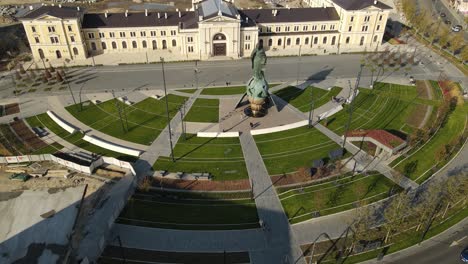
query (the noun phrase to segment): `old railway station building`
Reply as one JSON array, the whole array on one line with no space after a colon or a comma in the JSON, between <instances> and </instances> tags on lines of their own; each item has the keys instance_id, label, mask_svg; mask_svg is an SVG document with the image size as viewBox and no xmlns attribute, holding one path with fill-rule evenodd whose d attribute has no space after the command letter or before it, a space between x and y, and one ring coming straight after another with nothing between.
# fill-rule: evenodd
<instances>
[{"instance_id":1,"label":"old railway station building","mask_svg":"<svg viewBox=\"0 0 468 264\"><path fill-rule=\"evenodd\" d=\"M263 44L268 56L282 56L304 54L313 54L317 55L378 50L382 42L390 7L378 1L368 0L305 0L309 8L240 9L236 8L231 0L193 0L191 10L166 12L146 10L143 12L105 13L89 13L78 7L44 5L37 8L30 7L30 11L21 19L25 29L35 61L46 60L53 62L64 62L88 61L100 58L104 65L113 58L124 58L127 63L142 57L147 62L157 60L161 57L174 61L191 60L226 59L247 57L259 42Z\"/></svg>"}]
</instances>

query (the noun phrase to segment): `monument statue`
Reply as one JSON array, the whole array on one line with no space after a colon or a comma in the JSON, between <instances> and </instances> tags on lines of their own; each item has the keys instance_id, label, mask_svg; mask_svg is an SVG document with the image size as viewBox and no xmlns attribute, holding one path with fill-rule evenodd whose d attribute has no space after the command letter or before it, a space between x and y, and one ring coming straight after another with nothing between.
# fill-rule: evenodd
<instances>
[{"instance_id":1,"label":"monument statue","mask_svg":"<svg viewBox=\"0 0 468 264\"><path fill-rule=\"evenodd\" d=\"M254 117L264 115L264 108L265 100L269 95L268 91L269 87L264 75L264 68L267 62L267 58L265 52L261 43L259 43L256 48L252 51L251 56L252 67L253 71L253 75L248 82L246 91L250 105L251 110Z\"/></svg>"}]
</instances>

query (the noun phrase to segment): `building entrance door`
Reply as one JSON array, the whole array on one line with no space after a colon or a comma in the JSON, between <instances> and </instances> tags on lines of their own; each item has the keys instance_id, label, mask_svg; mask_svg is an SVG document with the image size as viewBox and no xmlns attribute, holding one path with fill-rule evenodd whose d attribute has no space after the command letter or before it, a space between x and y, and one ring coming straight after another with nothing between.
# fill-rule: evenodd
<instances>
[{"instance_id":1,"label":"building entrance door","mask_svg":"<svg viewBox=\"0 0 468 264\"><path fill-rule=\"evenodd\" d=\"M213 46L213 55L216 56L226 56L226 43L214 43Z\"/></svg>"}]
</instances>

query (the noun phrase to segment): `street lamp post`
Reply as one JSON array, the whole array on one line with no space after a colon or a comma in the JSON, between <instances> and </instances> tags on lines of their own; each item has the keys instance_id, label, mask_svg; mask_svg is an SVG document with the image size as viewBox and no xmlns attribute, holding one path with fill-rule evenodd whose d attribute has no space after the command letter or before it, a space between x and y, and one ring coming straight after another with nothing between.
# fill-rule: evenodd
<instances>
[{"instance_id":1,"label":"street lamp post","mask_svg":"<svg viewBox=\"0 0 468 264\"><path fill-rule=\"evenodd\" d=\"M313 118L315 103L315 99L313 95L313 87L310 87L311 91L310 93L311 95L311 101L309 113L309 118L308 116L309 122L309 128L313 126Z\"/></svg>"},{"instance_id":2,"label":"street lamp post","mask_svg":"<svg viewBox=\"0 0 468 264\"><path fill-rule=\"evenodd\" d=\"M351 99L352 98L351 102L349 104L349 114L345 129L344 138L342 146L343 151L345 149L346 139L347 139L347 135L350 125L352 118L352 117L354 102L359 85L360 79L364 65L362 63L360 66L360 72L358 73L358 77L357 77L355 86L353 90L352 97L347 99Z\"/></svg>"},{"instance_id":3,"label":"street lamp post","mask_svg":"<svg viewBox=\"0 0 468 264\"><path fill-rule=\"evenodd\" d=\"M195 64L194 74L195 76L196 87L197 91L199 87L199 82L198 75L199 71L198 66L198 62L196 59Z\"/></svg>"},{"instance_id":4,"label":"street lamp post","mask_svg":"<svg viewBox=\"0 0 468 264\"><path fill-rule=\"evenodd\" d=\"M298 56L298 60L297 75L297 84L295 85L299 85L299 81L301 68L301 51L302 45L299 46Z\"/></svg>"},{"instance_id":5,"label":"street lamp post","mask_svg":"<svg viewBox=\"0 0 468 264\"><path fill-rule=\"evenodd\" d=\"M168 125L169 133L169 140L171 152L171 158L173 162L175 162L173 150L172 137L172 131L170 121L169 111L168 104L167 92L165 75L164 64L164 58L162 57L160 57L161 64L162 70L163 83L165 99L166 107L166 112Z\"/></svg>"}]
</instances>

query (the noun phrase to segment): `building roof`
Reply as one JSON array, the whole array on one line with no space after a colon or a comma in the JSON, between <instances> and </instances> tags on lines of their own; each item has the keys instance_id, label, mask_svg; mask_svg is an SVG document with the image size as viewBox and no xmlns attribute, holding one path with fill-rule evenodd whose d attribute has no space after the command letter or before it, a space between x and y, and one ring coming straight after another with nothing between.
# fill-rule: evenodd
<instances>
[{"instance_id":1,"label":"building roof","mask_svg":"<svg viewBox=\"0 0 468 264\"><path fill-rule=\"evenodd\" d=\"M222 0L205 0L200 3L198 8L199 14L206 18L217 16L220 11L223 16L225 16L235 18L238 13L237 9L230 3L226 2Z\"/></svg>"},{"instance_id":2,"label":"building roof","mask_svg":"<svg viewBox=\"0 0 468 264\"><path fill-rule=\"evenodd\" d=\"M359 10L364 9L370 6L374 6L381 9L392 9L391 7L379 1L376 1L375 5L373 0L333 0L334 3L346 10Z\"/></svg>"},{"instance_id":3,"label":"building roof","mask_svg":"<svg viewBox=\"0 0 468 264\"><path fill-rule=\"evenodd\" d=\"M24 15L21 19L34 19L40 17L44 15L48 15L56 17L63 19L70 18L78 18L81 14L83 12L82 8L80 11L75 7L71 7L61 6L63 7L55 6L40 6L39 8L35 9L32 10Z\"/></svg>"},{"instance_id":4,"label":"building roof","mask_svg":"<svg viewBox=\"0 0 468 264\"><path fill-rule=\"evenodd\" d=\"M384 130L353 130L355 131L350 131L347 133L347 137L367 137L371 138L384 145L392 149L393 149L406 142L404 140Z\"/></svg>"},{"instance_id":5,"label":"building roof","mask_svg":"<svg viewBox=\"0 0 468 264\"><path fill-rule=\"evenodd\" d=\"M194 12L191 11L187 12L180 12L181 16L179 18L179 12L159 12L159 19L158 16L158 12L149 12L147 17L144 12L134 13L128 13L127 18L124 13L108 13L107 19L103 13L95 13L85 14L83 20L82 28L110 28L133 27L142 27L165 26L178 26L180 22L182 28L198 28L197 19ZM167 13L167 19L165 16Z\"/></svg>"},{"instance_id":6,"label":"building roof","mask_svg":"<svg viewBox=\"0 0 468 264\"><path fill-rule=\"evenodd\" d=\"M337 13L335 8L331 7L324 8L300 8L282 9L257 9L239 10L240 13L246 16L258 23L277 23L298 22L321 21L338 21L339 17ZM276 10L276 17L272 12Z\"/></svg>"}]
</instances>

